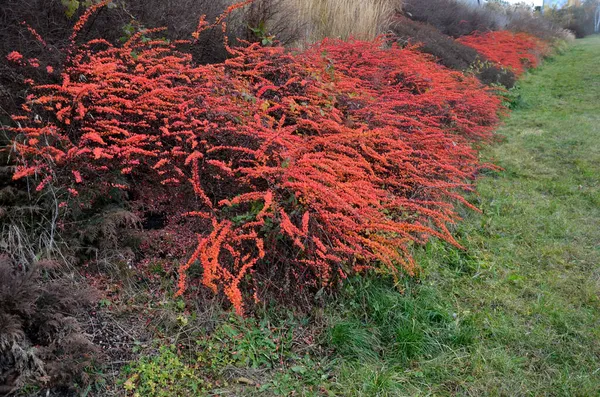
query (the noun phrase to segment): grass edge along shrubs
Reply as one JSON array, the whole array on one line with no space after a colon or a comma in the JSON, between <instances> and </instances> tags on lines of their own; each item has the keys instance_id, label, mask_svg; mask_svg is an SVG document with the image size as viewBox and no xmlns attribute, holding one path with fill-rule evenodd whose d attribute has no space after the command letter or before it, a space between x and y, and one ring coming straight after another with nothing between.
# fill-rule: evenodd
<instances>
[{"instance_id":1,"label":"grass edge along shrubs","mask_svg":"<svg viewBox=\"0 0 600 397\"><path fill-rule=\"evenodd\" d=\"M457 220L456 202L466 202L461 195L481 166L472 143L490 138L502 109L501 100L474 78L439 66L430 56L380 40L370 42L326 40L297 55L280 48L255 45L229 49L232 57L222 64L198 65L177 46L192 42L151 39L158 28L138 33L118 48L100 39L77 45L77 34L91 15L106 2L90 8L76 25L65 65L58 84L32 85L23 114L14 116L13 145L21 161L13 178L32 178L39 191L52 184L62 190L60 206L68 213L93 210L95 201L108 198L121 201L140 212L151 210L167 214L167 229L177 233L186 252L194 251L179 268L178 296L199 283L213 291L224 293L239 314L266 289L289 293L289 285L316 290L338 283L350 274L370 270L396 277L418 271L408 248L436 236L458 246L446 226ZM197 262L202 269L200 279L188 279L187 272ZM210 24L201 18L194 38ZM15 62L29 62L12 53Z\"/></svg>"}]
</instances>

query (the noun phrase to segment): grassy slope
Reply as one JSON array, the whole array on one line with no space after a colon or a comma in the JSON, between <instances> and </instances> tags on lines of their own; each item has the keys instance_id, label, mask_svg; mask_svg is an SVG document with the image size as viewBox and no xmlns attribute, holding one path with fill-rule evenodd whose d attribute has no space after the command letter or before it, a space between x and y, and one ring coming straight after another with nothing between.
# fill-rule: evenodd
<instances>
[{"instance_id":1,"label":"grassy slope","mask_svg":"<svg viewBox=\"0 0 600 397\"><path fill-rule=\"evenodd\" d=\"M422 284L408 285L404 297L388 290L384 285L366 281L352 285L331 313L329 341L338 351L337 387L344 395L575 395L588 396L600 394L600 67L600 37L578 41L566 54L546 62L543 67L527 75L520 85L521 100L499 133L506 137L505 141L486 150L483 156L505 169L478 182L479 197L474 198L484 215L468 213L457 230L469 252L464 253L438 243L432 244L418 254L426 276Z\"/></svg>"}]
</instances>

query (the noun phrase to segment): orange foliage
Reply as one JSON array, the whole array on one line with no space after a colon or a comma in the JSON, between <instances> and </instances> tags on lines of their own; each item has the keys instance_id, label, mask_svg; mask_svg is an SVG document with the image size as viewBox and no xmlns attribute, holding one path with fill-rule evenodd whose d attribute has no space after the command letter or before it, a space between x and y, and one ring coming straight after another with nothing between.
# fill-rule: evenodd
<instances>
[{"instance_id":1,"label":"orange foliage","mask_svg":"<svg viewBox=\"0 0 600 397\"><path fill-rule=\"evenodd\" d=\"M248 297L257 298L255 287L267 279L294 281L299 288L330 286L354 272L370 269L397 277L417 271L408 249L411 243L424 243L431 235L458 245L446 227L457 219L455 205L480 167L472 142L489 138L498 121L501 102L474 78L447 70L416 50L389 45L381 39L374 42L326 40L303 53L292 54L279 47L262 47L256 44L230 49L231 58L221 65L198 65L175 43L142 40L138 37L118 48L100 39L72 47L69 62L64 66L61 85L32 85L32 96L19 120L22 127L12 129L22 164L15 177L37 174L71 190L74 200L85 207L117 188L126 190L139 207L156 209L169 215L169 227L186 234L190 229L198 235L194 252L179 270L178 296L188 287L187 269L198 260L203 270L201 283L215 292L222 291L241 314ZM46 123L35 124L38 113Z\"/></svg>"},{"instance_id":2,"label":"orange foliage","mask_svg":"<svg viewBox=\"0 0 600 397\"><path fill-rule=\"evenodd\" d=\"M492 32L481 33L460 37L458 41L463 44L473 48L483 55L491 61L505 68L511 69L517 76L521 75L527 68L537 67L542 57L548 54L549 50L548 44L532 35L525 33L515 33L508 31L490 31Z\"/></svg>"}]
</instances>

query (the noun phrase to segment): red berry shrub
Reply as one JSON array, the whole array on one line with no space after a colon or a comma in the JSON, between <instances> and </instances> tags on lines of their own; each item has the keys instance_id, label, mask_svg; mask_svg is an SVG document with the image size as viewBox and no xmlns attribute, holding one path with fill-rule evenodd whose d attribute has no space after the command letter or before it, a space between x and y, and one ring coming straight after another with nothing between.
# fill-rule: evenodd
<instances>
[{"instance_id":1,"label":"red berry shrub","mask_svg":"<svg viewBox=\"0 0 600 397\"><path fill-rule=\"evenodd\" d=\"M414 21L402 15L396 15L391 23L390 30L395 41L400 43L416 45L420 51L434 56L439 63L451 69L466 72L473 72L480 81L487 85L500 84L507 88L512 88L517 77L510 71L487 61L484 56L474 49L458 42L453 38L443 34L433 26L425 23Z\"/></svg>"},{"instance_id":2,"label":"red berry shrub","mask_svg":"<svg viewBox=\"0 0 600 397\"><path fill-rule=\"evenodd\" d=\"M446 227L457 218L454 206L480 166L472 142L491 137L502 103L474 78L446 69L412 48L388 47L383 40L372 42L327 40L301 54L292 54L279 47L262 47L254 43L243 48L230 48L231 58L221 65L195 65L190 55L177 49L180 43L145 39L152 32L144 32L118 48L98 39L74 48L64 66L60 85L32 85L32 93L23 115L13 117L20 127L12 129L22 163L14 177L36 176L41 190L50 182L71 192L70 208L92 206L95 200L122 192L135 210L167 214L167 227L187 237L193 232L198 240L189 259L180 267L178 295L186 292L188 268L198 260L202 269L201 283L215 292L222 290L240 314L248 297L270 284L280 289L292 282L299 288L328 286L355 272L370 269L396 277L416 272L408 247L434 236L458 245Z\"/></svg>"},{"instance_id":3,"label":"red berry shrub","mask_svg":"<svg viewBox=\"0 0 600 397\"><path fill-rule=\"evenodd\" d=\"M475 49L491 61L511 70L519 77L527 68L537 67L542 57L548 54L549 48L548 44L532 35L525 33L514 33L507 31L493 31L484 33L476 33L472 35L460 37L457 40L461 43Z\"/></svg>"}]
</instances>

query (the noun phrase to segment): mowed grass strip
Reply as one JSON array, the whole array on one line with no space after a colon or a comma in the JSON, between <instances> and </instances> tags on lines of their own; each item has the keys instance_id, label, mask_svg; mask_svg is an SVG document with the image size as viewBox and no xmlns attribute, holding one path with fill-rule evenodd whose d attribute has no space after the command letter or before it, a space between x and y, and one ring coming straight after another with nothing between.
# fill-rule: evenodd
<instances>
[{"instance_id":1,"label":"mowed grass strip","mask_svg":"<svg viewBox=\"0 0 600 397\"><path fill-rule=\"evenodd\" d=\"M455 230L467 251L460 251L441 243L433 242L416 254L424 272L421 283L407 282L402 295L381 281L355 280L348 285L336 304L328 312L330 326L326 343L337 350L335 383L342 394L372 396L403 395L544 395L585 396L600 395L600 36L577 41L565 54L546 61L542 67L527 74L520 84L516 107L499 132L505 140L486 149L482 157L504 168L501 172L489 173L478 182L478 195L471 198L484 214L465 211L464 220Z\"/></svg>"}]
</instances>

